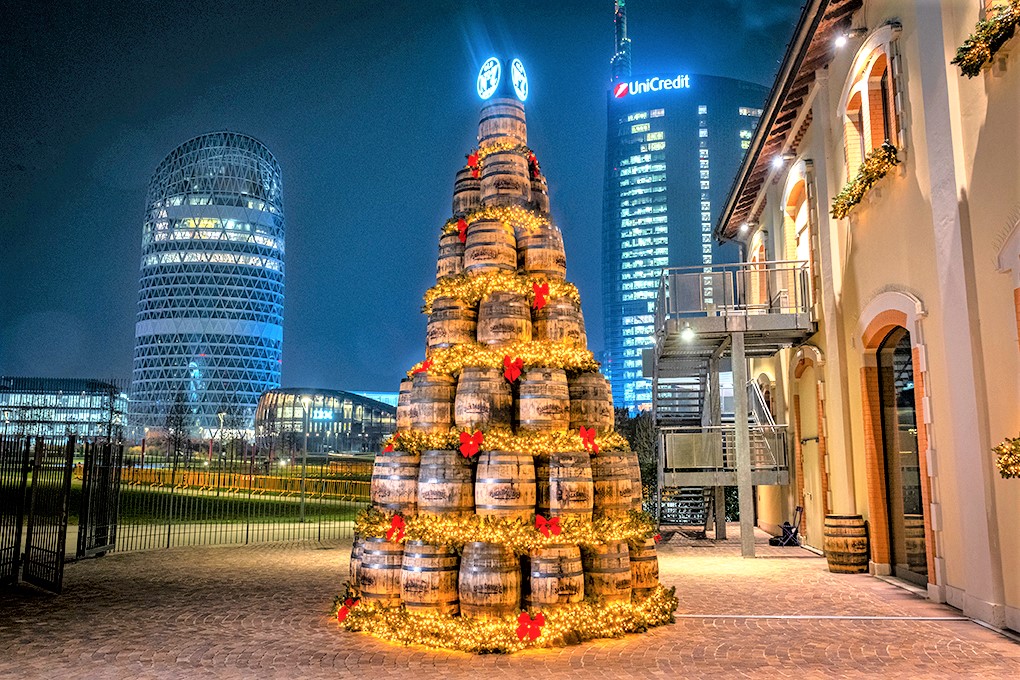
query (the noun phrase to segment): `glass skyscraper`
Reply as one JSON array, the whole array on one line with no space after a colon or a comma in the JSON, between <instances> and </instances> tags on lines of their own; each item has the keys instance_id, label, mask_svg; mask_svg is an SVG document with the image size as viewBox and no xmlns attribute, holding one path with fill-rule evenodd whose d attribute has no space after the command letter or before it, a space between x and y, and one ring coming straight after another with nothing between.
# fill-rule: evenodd
<instances>
[{"instance_id":1,"label":"glass skyscraper","mask_svg":"<svg viewBox=\"0 0 1020 680\"><path fill-rule=\"evenodd\" d=\"M712 265L739 261L736 244L719 245L711 240L712 229L758 121L768 88L728 78L674 72L636 76L631 74L631 44L626 31L626 14L623 0L618 0L616 8L616 52L612 60L613 81L609 90L603 225L603 305L605 321L605 348L603 369L612 382L615 405L635 410L651 404L651 381L643 378L642 351L653 346L654 304L663 267Z\"/></svg>"},{"instance_id":2,"label":"glass skyscraper","mask_svg":"<svg viewBox=\"0 0 1020 680\"><path fill-rule=\"evenodd\" d=\"M255 410L261 393L280 385L283 327L285 229L280 166L266 147L253 137L232 132L216 132L197 137L174 149L158 166L149 185L142 239L142 258L129 422L133 429L166 427L169 416L195 436L210 437L228 417L231 429L253 429Z\"/></svg>"}]
</instances>

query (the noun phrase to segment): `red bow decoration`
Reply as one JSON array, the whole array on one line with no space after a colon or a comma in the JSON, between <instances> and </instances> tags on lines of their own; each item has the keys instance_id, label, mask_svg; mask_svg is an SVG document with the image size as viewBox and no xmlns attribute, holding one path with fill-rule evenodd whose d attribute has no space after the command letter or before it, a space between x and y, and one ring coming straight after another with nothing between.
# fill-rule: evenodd
<instances>
[{"instance_id":1,"label":"red bow decoration","mask_svg":"<svg viewBox=\"0 0 1020 680\"><path fill-rule=\"evenodd\" d=\"M411 375L427 372L431 367L434 362L430 359L424 361L420 367L413 370Z\"/></svg>"},{"instance_id":2,"label":"red bow decoration","mask_svg":"<svg viewBox=\"0 0 1020 680\"><path fill-rule=\"evenodd\" d=\"M549 293L549 283L547 282L533 283L533 291L535 295L535 299L533 305L532 305L534 309L539 310L543 308L546 304Z\"/></svg>"},{"instance_id":3,"label":"red bow decoration","mask_svg":"<svg viewBox=\"0 0 1020 680\"><path fill-rule=\"evenodd\" d=\"M345 620L350 612L360 601L360 599L356 599L346 598L342 607L338 608L337 617L338 622L341 623Z\"/></svg>"},{"instance_id":4,"label":"red bow decoration","mask_svg":"<svg viewBox=\"0 0 1020 680\"><path fill-rule=\"evenodd\" d=\"M582 426L580 429L580 435L583 441L584 446L586 450L590 450L592 454L597 454L599 451L599 447L595 440L596 434L596 430L594 427L590 428L586 428Z\"/></svg>"},{"instance_id":5,"label":"red bow decoration","mask_svg":"<svg viewBox=\"0 0 1020 680\"><path fill-rule=\"evenodd\" d=\"M472 434L467 432L461 432L460 435L461 446L459 447L461 452L465 457L469 458L477 454L482 443L483 439L483 435L481 431L476 431Z\"/></svg>"},{"instance_id":6,"label":"red bow decoration","mask_svg":"<svg viewBox=\"0 0 1020 680\"><path fill-rule=\"evenodd\" d=\"M473 167L471 173L473 178L478 178L479 176L479 170L477 167Z\"/></svg>"},{"instance_id":7,"label":"red bow decoration","mask_svg":"<svg viewBox=\"0 0 1020 680\"><path fill-rule=\"evenodd\" d=\"M472 151L467 157L468 166L474 168L478 166L479 160L477 151Z\"/></svg>"},{"instance_id":8,"label":"red bow decoration","mask_svg":"<svg viewBox=\"0 0 1020 680\"><path fill-rule=\"evenodd\" d=\"M541 629L545 623L543 614L539 611L533 619L527 612L522 612L518 619L517 637L522 640L528 639L532 641L536 640L541 634Z\"/></svg>"},{"instance_id":9,"label":"red bow decoration","mask_svg":"<svg viewBox=\"0 0 1020 680\"><path fill-rule=\"evenodd\" d=\"M394 452L394 447L392 442L388 443L387 443L383 450L384 453L390 452Z\"/></svg>"},{"instance_id":10,"label":"red bow decoration","mask_svg":"<svg viewBox=\"0 0 1020 680\"><path fill-rule=\"evenodd\" d=\"M405 522L400 515L394 515L391 520L390 528L386 534L386 540L393 542L399 542L404 536Z\"/></svg>"},{"instance_id":11,"label":"red bow decoration","mask_svg":"<svg viewBox=\"0 0 1020 680\"><path fill-rule=\"evenodd\" d=\"M554 535L560 535L562 530L559 523L561 518L557 517L553 517L547 521L543 515L536 515L536 528L544 535L548 538Z\"/></svg>"},{"instance_id":12,"label":"red bow decoration","mask_svg":"<svg viewBox=\"0 0 1020 680\"><path fill-rule=\"evenodd\" d=\"M466 242L466 233L468 226L466 221L462 218L457 220L457 226L459 234L459 239L462 243Z\"/></svg>"},{"instance_id":13,"label":"red bow decoration","mask_svg":"<svg viewBox=\"0 0 1020 680\"><path fill-rule=\"evenodd\" d=\"M394 451L394 442L399 438L399 432L395 432L392 437L383 450L383 452L390 452Z\"/></svg>"},{"instance_id":14,"label":"red bow decoration","mask_svg":"<svg viewBox=\"0 0 1020 680\"><path fill-rule=\"evenodd\" d=\"M662 537L661 534L656 534L653 538L656 543L660 542Z\"/></svg>"},{"instance_id":15,"label":"red bow decoration","mask_svg":"<svg viewBox=\"0 0 1020 680\"><path fill-rule=\"evenodd\" d=\"M520 377L523 366L523 360L520 358L511 359L510 355L504 355L503 364L505 368L503 375L510 383L514 382Z\"/></svg>"}]
</instances>

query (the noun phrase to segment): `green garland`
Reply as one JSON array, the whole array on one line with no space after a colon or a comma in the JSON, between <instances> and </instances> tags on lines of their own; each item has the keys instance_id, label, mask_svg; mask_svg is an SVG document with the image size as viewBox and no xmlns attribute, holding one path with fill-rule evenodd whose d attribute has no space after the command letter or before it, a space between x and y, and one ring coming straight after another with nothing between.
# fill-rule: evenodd
<instances>
[{"instance_id":1,"label":"green garland","mask_svg":"<svg viewBox=\"0 0 1020 680\"><path fill-rule=\"evenodd\" d=\"M997 457L997 466L1001 476L1006 479L1013 478L1020 478L1020 435L1016 438L1007 438L1000 444L992 449Z\"/></svg>"},{"instance_id":2,"label":"green garland","mask_svg":"<svg viewBox=\"0 0 1020 680\"><path fill-rule=\"evenodd\" d=\"M1013 37L1017 26L1020 22L1020 0L1009 0L1008 4L995 7L995 15L988 19L980 21L975 25L975 30L956 51L956 55L950 63L959 66L962 75L972 78L978 75L985 63L990 62L995 54L1007 41Z\"/></svg>"},{"instance_id":3,"label":"green garland","mask_svg":"<svg viewBox=\"0 0 1020 680\"><path fill-rule=\"evenodd\" d=\"M891 168L899 164L896 147L887 141L867 154L855 177L849 181L834 199L832 205L831 213L834 218L840 219L846 216L855 205L859 204L868 190L888 173Z\"/></svg>"}]
</instances>

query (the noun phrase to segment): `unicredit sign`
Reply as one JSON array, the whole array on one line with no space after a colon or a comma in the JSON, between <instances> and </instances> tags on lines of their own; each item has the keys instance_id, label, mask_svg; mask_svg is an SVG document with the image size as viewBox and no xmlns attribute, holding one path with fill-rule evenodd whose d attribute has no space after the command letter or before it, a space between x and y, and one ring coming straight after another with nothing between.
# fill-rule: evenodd
<instances>
[{"instance_id":1,"label":"unicredit sign","mask_svg":"<svg viewBox=\"0 0 1020 680\"><path fill-rule=\"evenodd\" d=\"M690 75L679 75L674 78L661 78L657 76L646 79L642 81L622 82L617 84L614 88L613 93L616 98L622 98L629 95L636 95L648 92L655 92L663 90L680 89L686 89L690 88Z\"/></svg>"}]
</instances>

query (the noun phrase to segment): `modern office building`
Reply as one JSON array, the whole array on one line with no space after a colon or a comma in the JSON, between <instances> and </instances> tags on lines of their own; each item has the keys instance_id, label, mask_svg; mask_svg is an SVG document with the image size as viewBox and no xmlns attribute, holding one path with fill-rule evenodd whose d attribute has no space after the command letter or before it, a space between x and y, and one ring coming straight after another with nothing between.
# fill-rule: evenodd
<instances>
[{"instance_id":1,"label":"modern office building","mask_svg":"<svg viewBox=\"0 0 1020 680\"><path fill-rule=\"evenodd\" d=\"M318 456L339 452L376 452L381 449L382 441L396 430L396 407L346 391L300 388L284 388L267 391L259 401L255 419L256 441L263 456L285 456L302 451L307 437L308 454Z\"/></svg>"},{"instance_id":2,"label":"modern office building","mask_svg":"<svg viewBox=\"0 0 1020 680\"><path fill-rule=\"evenodd\" d=\"M285 230L280 166L266 147L253 137L232 132L216 132L193 138L170 153L158 166L149 185L144 226L130 417L132 429L164 427L169 412L184 416L186 426L194 436L207 437L219 427L219 414L225 412L251 429L260 394L280 384L283 326Z\"/></svg>"},{"instance_id":3,"label":"modern office building","mask_svg":"<svg viewBox=\"0 0 1020 680\"><path fill-rule=\"evenodd\" d=\"M74 434L80 438L120 438L123 434L128 405L124 386L116 382L92 379L5 377L0 377L0 434L8 435L58 437Z\"/></svg>"},{"instance_id":4,"label":"modern office building","mask_svg":"<svg viewBox=\"0 0 1020 680\"><path fill-rule=\"evenodd\" d=\"M740 252L734 244L719 245L712 240L712 227L755 130L768 89L755 84L722 77L673 72L635 76L631 72L631 44L627 34L627 18L623 0L616 3L616 52L612 59L612 83L607 95L608 115L603 227L603 300L606 360L603 369L612 382L614 404L634 410L651 404L651 382L643 377L642 352L653 345L653 310L661 272L664 267L702 266L739 261ZM711 293L711 279L704 283Z\"/></svg>"}]
</instances>

